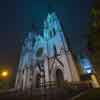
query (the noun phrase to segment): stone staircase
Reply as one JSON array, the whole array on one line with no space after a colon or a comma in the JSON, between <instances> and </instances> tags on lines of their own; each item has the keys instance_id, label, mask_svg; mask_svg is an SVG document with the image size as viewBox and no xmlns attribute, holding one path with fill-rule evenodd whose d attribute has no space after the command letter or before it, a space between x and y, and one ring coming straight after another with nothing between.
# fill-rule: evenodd
<instances>
[{"instance_id":1,"label":"stone staircase","mask_svg":"<svg viewBox=\"0 0 100 100\"><path fill-rule=\"evenodd\" d=\"M75 85L70 84L70 86L66 85L68 86L57 88L58 87L48 88L37 88L31 89L33 88L22 90L17 90L13 88L14 89L11 89L0 91L0 100L9 100L7 99L14 100L71 100L71 98L81 93L82 92L89 90L91 88L89 88L84 85L82 85L82 86L78 84L78 85L73 84Z\"/></svg>"}]
</instances>

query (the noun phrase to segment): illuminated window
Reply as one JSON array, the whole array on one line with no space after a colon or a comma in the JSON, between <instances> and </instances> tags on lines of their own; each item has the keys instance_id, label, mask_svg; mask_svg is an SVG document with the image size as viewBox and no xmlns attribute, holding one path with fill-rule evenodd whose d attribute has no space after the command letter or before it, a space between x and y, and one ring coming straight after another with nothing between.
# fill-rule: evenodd
<instances>
[{"instance_id":1,"label":"illuminated window","mask_svg":"<svg viewBox=\"0 0 100 100\"><path fill-rule=\"evenodd\" d=\"M87 71L88 74L92 73L92 71L93 70L89 69Z\"/></svg>"},{"instance_id":2,"label":"illuminated window","mask_svg":"<svg viewBox=\"0 0 100 100\"><path fill-rule=\"evenodd\" d=\"M80 60L81 68L82 66L83 72L84 72L88 74L92 73L93 71L92 65L89 60L90 59L84 58Z\"/></svg>"}]
</instances>

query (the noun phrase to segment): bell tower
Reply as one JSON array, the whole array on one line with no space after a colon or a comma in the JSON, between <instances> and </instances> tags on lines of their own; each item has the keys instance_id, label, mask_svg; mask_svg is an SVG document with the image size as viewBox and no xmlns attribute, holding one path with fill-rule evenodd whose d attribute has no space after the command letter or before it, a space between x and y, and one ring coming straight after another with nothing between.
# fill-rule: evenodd
<instances>
[{"instance_id":1,"label":"bell tower","mask_svg":"<svg viewBox=\"0 0 100 100\"><path fill-rule=\"evenodd\" d=\"M48 14L47 18L44 22L44 32L43 30L44 36L45 41L46 39L47 45L47 59L45 59L44 67L45 69L45 77L46 75L45 80L48 81L52 81L50 82L56 81L56 82L60 80L61 82L61 80L71 82L76 82L80 81L80 79L73 59L71 53L69 49L66 41L64 37L64 33L63 32L59 21L58 18L55 13L51 13L53 14Z\"/></svg>"},{"instance_id":2,"label":"bell tower","mask_svg":"<svg viewBox=\"0 0 100 100\"><path fill-rule=\"evenodd\" d=\"M29 88L31 86L32 74L34 70L33 67L32 60L33 52L33 48L35 40L34 36L35 35L31 32L27 33L24 33L24 38L25 36L23 43L21 52L19 62L17 74L16 79L15 88L19 89L22 88L20 89Z\"/></svg>"}]
</instances>

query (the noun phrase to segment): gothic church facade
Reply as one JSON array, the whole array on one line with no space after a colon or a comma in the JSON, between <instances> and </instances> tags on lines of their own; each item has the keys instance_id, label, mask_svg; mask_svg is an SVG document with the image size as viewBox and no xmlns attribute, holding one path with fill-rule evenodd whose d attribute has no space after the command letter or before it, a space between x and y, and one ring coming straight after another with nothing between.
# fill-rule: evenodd
<instances>
[{"instance_id":1,"label":"gothic church facade","mask_svg":"<svg viewBox=\"0 0 100 100\"><path fill-rule=\"evenodd\" d=\"M71 82L79 82L80 80L77 69L75 65L66 41L64 37L64 34L59 21L58 18L55 13L50 13L52 14L48 14L47 18L44 22L43 29L43 34L37 35L33 32L28 32L27 35L24 40L20 57L18 69L16 79L15 88L19 89L22 88L22 89L34 87L32 88L38 88L49 87L50 82L52 84L57 83L58 85L58 86L64 82L64 81Z\"/></svg>"}]
</instances>

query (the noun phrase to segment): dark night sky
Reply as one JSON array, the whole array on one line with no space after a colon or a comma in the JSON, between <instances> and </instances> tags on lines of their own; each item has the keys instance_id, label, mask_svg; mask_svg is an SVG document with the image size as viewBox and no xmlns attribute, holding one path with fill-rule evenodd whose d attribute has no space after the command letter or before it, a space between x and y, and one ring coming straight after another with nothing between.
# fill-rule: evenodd
<instances>
[{"instance_id":1,"label":"dark night sky","mask_svg":"<svg viewBox=\"0 0 100 100\"><path fill-rule=\"evenodd\" d=\"M27 31L27 32L32 30L31 27L32 23L41 31L43 23L43 21L46 17L48 12L55 11L60 20L61 23L66 36L70 39L69 40L71 46L77 53L82 52L83 48L85 48L86 42L86 38L85 40L83 36L87 33L87 28L89 13L92 4L92 0L0 0L0 66L9 66L14 67L18 61L19 55L20 40L23 33Z\"/></svg>"}]
</instances>

